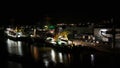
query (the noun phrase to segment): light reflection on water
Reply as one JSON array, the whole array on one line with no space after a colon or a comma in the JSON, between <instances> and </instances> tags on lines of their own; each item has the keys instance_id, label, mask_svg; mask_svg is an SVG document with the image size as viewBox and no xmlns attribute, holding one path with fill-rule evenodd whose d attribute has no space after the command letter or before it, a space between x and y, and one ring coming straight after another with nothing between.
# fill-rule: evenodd
<instances>
[{"instance_id":1,"label":"light reflection on water","mask_svg":"<svg viewBox=\"0 0 120 68\"><path fill-rule=\"evenodd\" d=\"M10 54L13 54L21 56L23 55L22 50L22 42L20 41L12 41L14 40L7 39L7 43L8 51Z\"/></svg>"},{"instance_id":2,"label":"light reflection on water","mask_svg":"<svg viewBox=\"0 0 120 68\"><path fill-rule=\"evenodd\" d=\"M43 63L45 67L48 67L52 65L53 66L58 66L58 67L62 65L63 66L69 66L67 67L76 66L80 67L83 66L94 66L96 65L96 61L95 63L96 59L97 59L98 64L100 62L102 64L101 60L105 61L102 59L104 58L109 59L111 59L106 56L103 56L103 54L97 54L97 57L96 54L93 52L92 52L85 50L81 51L83 50L75 50L75 52L69 52L59 51L59 48L58 50L54 48L50 47L42 46L44 44L30 44L19 41L15 41L8 39L7 41L7 45L8 53L14 55L12 56L16 55L20 56L25 57L24 61L25 60L29 61L25 63L25 62L23 63L27 64L29 62L30 63L35 63L35 66L37 62L38 66L42 63L41 62ZM29 65L33 65L34 68L34 64L28 64ZM99 60L96 58L100 58L100 60ZM107 61L103 62L106 63L107 63ZM20 64L24 64L22 63L20 62ZM11 64L11 63L12 62L8 63ZM15 59L17 59L16 57ZM12 64L14 64L13 62ZM33 61L30 61L31 60Z\"/></svg>"},{"instance_id":3,"label":"light reflection on water","mask_svg":"<svg viewBox=\"0 0 120 68\"><path fill-rule=\"evenodd\" d=\"M63 51L64 52L58 51L58 50L51 47L49 47L41 46L44 44L35 44L37 43L33 44L29 44L29 47L27 45L28 45L27 43L23 45L23 42L19 41L15 41L8 39L7 38L7 43L8 53L14 55L12 54L17 55L24 57L26 54L28 58L31 57L32 57L32 59L28 59L31 60L33 59L34 61L34 62L38 63L42 61L42 62L44 65L44 66L48 67L52 64L55 65L60 64L68 66L72 65L70 64L74 65L74 63L77 63L79 66L81 63L82 62L89 64L94 65L94 54L87 54L86 52L84 53L78 53L80 52L74 53L67 53ZM86 56L88 60L85 59ZM27 54L28 51L30 54ZM26 53L24 52L25 50L26 52ZM27 46L25 47L23 46L25 46ZM91 59L88 59L89 58ZM92 63L89 63L90 62Z\"/></svg>"},{"instance_id":4,"label":"light reflection on water","mask_svg":"<svg viewBox=\"0 0 120 68\"><path fill-rule=\"evenodd\" d=\"M94 54L91 54L91 63L94 67L94 61L95 59Z\"/></svg>"},{"instance_id":5,"label":"light reflection on water","mask_svg":"<svg viewBox=\"0 0 120 68\"><path fill-rule=\"evenodd\" d=\"M8 66L7 64L8 68L23 68L21 63L14 62L10 61L8 61Z\"/></svg>"},{"instance_id":6,"label":"light reflection on water","mask_svg":"<svg viewBox=\"0 0 120 68\"><path fill-rule=\"evenodd\" d=\"M58 53L59 59L60 61L58 62L63 63L63 58L62 53Z\"/></svg>"},{"instance_id":7,"label":"light reflection on water","mask_svg":"<svg viewBox=\"0 0 120 68\"><path fill-rule=\"evenodd\" d=\"M32 55L36 62L41 61L43 61L46 67L51 63L56 64L58 63L67 64L70 62L70 54L63 53L58 51L56 51L50 47L43 47L31 46L31 49ZM69 58L69 59L68 60L68 58Z\"/></svg>"}]
</instances>

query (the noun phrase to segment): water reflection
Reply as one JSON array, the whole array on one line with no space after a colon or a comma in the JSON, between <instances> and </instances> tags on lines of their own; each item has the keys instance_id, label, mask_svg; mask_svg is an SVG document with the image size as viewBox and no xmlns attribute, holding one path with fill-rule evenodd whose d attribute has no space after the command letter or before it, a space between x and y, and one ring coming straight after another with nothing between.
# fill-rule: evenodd
<instances>
[{"instance_id":1,"label":"water reflection","mask_svg":"<svg viewBox=\"0 0 120 68\"><path fill-rule=\"evenodd\" d=\"M8 68L23 68L22 65L22 64L16 62L10 61L8 61Z\"/></svg>"},{"instance_id":2,"label":"water reflection","mask_svg":"<svg viewBox=\"0 0 120 68\"><path fill-rule=\"evenodd\" d=\"M21 45L22 47L22 42L18 41L14 41L9 39L7 39L7 44L8 52L9 54L13 54L21 56L23 55L22 49Z\"/></svg>"},{"instance_id":3,"label":"water reflection","mask_svg":"<svg viewBox=\"0 0 120 68\"><path fill-rule=\"evenodd\" d=\"M58 53L59 58L59 62L62 63L63 63L63 58L62 53Z\"/></svg>"},{"instance_id":4,"label":"water reflection","mask_svg":"<svg viewBox=\"0 0 120 68\"><path fill-rule=\"evenodd\" d=\"M44 65L47 67L52 63L54 65L59 63L64 64L69 64L70 60L70 54L64 53L57 51L50 47L43 47L31 46L31 53L33 57L36 62L43 61Z\"/></svg>"},{"instance_id":5,"label":"water reflection","mask_svg":"<svg viewBox=\"0 0 120 68\"><path fill-rule=\"evenodd\" d=\"M92 66L94 66L94 62L95 58L94 59L94 54L91 54L91 62Z\"/></svg>"},{"instance_id":6,"label":"water reflection","mask_svg":"<svg viewBox=\"0 0 120 68\"><path fill-rule=\"evenodd\" d=\"M51 60L56 63L56 55L54 50L52 48L51 50Z\"/></svg>"},{"instance_id":7,"label":"water reflection","mask_svg":"<svg viewBox=\"0 0 120 68\"><path fill-rule=\"evenodd\" d=\"M43 43L38 43L40 44L34 43L35 44L28 43L17 41L13 41L9 39L7 41L7 46L9 54L15 54L11 56L18 55L23 57L21 58L20 59L20 60L22 59L24 61L15 60L12 61L20 62L20 64L21 64L26 67L26 66L29 67L44 67L59 68L68 67L66 68L78 66L79 67L91 67L91 66L93 67L98 66L98 67L102 65L102 66L106 65L107 66L108 66L110 65L109 64L113 64L110 62L112 61L110 56L112 55L110 54L94 52L91 50L89 50L86 48L87 49L83 48L85 49L79 48L81 49L77 48L72 50L72 52L67 52L65 51L64 53L64 49L59 48L59 51L58 48L54 48L45 46L45 44ZM8 63L11 68L13 68L15 66L13 65L13 67L12 66L13 63L14 64L16 65L21 67L19 68L22 68L22 66L18 64L11 62ZM13 56L13 59L19 59L19 58L14 58ZM8 59L8 61L11 61L11 59ZM108 64L109 65L107 65L105 64ZM7 62L7 59L6 60Z\"/></svg>"},{"instance_id":8,"label":"water reflection","mask_svg":"<svg viewBox=\"0 0 120 68\"><path fill-rule=\"evenodd\" d=\"M36 61L39 60L39 53L37 52L39 52L37 47L33 46L31 46L31 53L32 55Z\"/></svg>"}]
</instances>

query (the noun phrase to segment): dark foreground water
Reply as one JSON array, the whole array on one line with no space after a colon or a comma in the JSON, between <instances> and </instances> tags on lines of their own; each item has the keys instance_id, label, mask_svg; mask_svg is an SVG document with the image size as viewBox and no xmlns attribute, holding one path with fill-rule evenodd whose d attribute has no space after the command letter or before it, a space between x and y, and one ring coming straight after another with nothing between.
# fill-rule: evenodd
<instances>
[{"instance_id":1,"label":"dark foreground water","mask_svg":"<svg viewBox=\"0 0 120 68\"><path fill-rule=\"evenodd\" d=\"M86 68L95 67L99 68L106 67L106 68L109 67L115 68L116 67L120 67L120 56L119 54L111 53L106 53L97 51L92 49L82 48L75 48L69 51L62 48L61 49L59 48L49 47L47 46L46 48L46 44L42 43L35 43L16 41L12 41L14 40L6 39L8 40L4 40L0 41L0 68L81 68L88 67Z\"/></svg>"}]
</instances>

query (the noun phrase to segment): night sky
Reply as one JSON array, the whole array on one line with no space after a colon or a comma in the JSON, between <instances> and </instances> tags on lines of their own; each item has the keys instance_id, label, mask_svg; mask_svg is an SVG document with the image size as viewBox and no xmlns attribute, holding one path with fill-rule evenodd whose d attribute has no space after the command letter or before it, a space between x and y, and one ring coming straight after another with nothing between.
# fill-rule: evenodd
<instances>
[{"instance_id":1,"label":"night sky","mask_svg":"<svg viewBox=\"0 0 120 68\"><path fill-rule=\"evenodd\" d=\"M7 12L2 11L4 12L3 14L1 11L0 21L1 23L0 24L6 25L9 24L35 24L39 22L40 23L44 23L46 21L46 17L49 17L50 19L49 21L52 23L78 23L83 22L81 23L93 22L97 24L99 22L103 20L111 20L109 19L114 18L115 22L116 20L118 24L120 16L119 12L117 15L117 12L112 12L108 10L109 11L103 10L105 9L100 9L98 10L94 8L92 9L84 8L84 9L80 7L79 7L76 9L69 7L70 8L65 8L65 7L61 9L62 8L53 8L47 7L41 8L33 9L29 7L29 10L28 8L20 9L11 8L5 11Z\"/></svg>"}]
</instances>

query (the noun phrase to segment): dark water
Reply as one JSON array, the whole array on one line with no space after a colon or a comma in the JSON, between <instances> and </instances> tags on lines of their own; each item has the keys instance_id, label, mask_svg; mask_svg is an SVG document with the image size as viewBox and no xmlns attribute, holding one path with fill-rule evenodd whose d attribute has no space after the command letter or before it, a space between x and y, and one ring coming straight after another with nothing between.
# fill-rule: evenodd
<instances>
[{"instance_id":1,"label":"dark water","mask_svg":"<svg viewBox=\"0 0 120 68\"><path fill-rule=\"evenodd\" d=\"M47 44L43 43L33 43L27 42L15 41L8 39L6 40L2 40L0 46L0 68L81 68L88 67L86 68L94 67L98 67L96 68L103 67L110 67L114 68L116 67L120 67L120 55L112 53L110 53L100 52L95 50L84 48L85 49L79 48L75 48L70 51L67 51L62 48L57 49L57 48L45 46Z\"/></svg>"}]
</instances>

